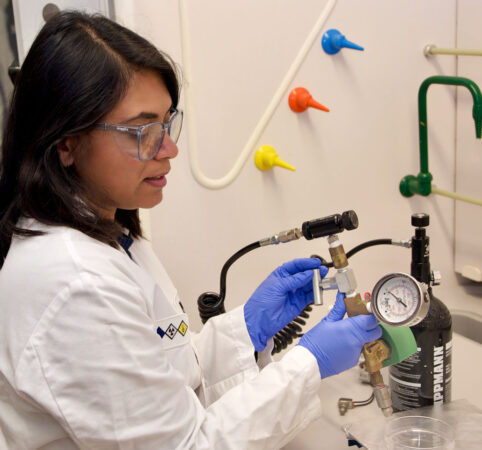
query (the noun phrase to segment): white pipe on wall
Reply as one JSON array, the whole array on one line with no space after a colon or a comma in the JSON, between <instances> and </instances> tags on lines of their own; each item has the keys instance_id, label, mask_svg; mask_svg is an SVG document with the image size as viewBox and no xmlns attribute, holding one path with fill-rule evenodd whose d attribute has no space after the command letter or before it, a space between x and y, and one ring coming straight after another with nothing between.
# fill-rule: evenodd
<instances>
[{"instance_id":1,"label":"white pipe on wall","mask_svg":"<svg viewBox=\"0 0 482 450\"><path fill-rule=\"evenodd\" d=\"M480 199L449 191L441 189L433 185L432 185L431 189L431 193L443 196L473 204L475 205L482 206L482 199Z\"/></svg>"},{"instance_id":2,"label":"white pipe on wall","mask_svg":"<svg viewBox=\"0 0 482 450\"><path fill-rule=\"evenodd\" d=\"M470 49L448 48L439 48L434 45L427 45L424 49L424 56L439 55L445 55L468 56L482 56L482 50L478 49Z\"/></svg>"},{"instance_id":3,"label":"white pipe on wall","mask_svg":"<svg viewBox=\"0 0 482 450\"><path fill-rule=\"evenodd\" d=\"M316 23L303 44L274 95L263 114L231 170L221 178L213 179L202 173L199 163L196 130L194 118L192 75L191 57L190 36L187 15L187 0L179 0L179 7L180 24L181 34L182 58L184 77L184 86L185 108L187 122L189 155L191 170L196 181L203 186L210 189L220 189L230 184L239 174L253 149L274 113L287 89L307 55L318 35L336 4L336 0L328 0Z\"/></svg>"}]
</instances>

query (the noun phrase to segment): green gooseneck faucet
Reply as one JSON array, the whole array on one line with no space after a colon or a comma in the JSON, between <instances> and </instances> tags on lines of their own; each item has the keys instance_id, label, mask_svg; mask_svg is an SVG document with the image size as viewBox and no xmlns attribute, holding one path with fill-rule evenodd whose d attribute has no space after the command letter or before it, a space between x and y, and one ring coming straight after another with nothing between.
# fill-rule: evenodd
<instances>
[{"instance_id":1,"label":"green gooseneck faucet","mask_svg":"<svg viewBox=\"0 0 482 450\"><path fill-rule=\"evenodd\" d=\"M428 169L428 148L427 125L427 93L428 89L431 84L440 84L464 86L469 90L472 95L474 103L473 110L473 116L475 123L476 133L476 137L480 139L482 132L482 95L479 88L476 83L469 79L460 77L442 76L432 76L423 81L419 89L418 98L419 130L420 152L420 171L417 176L411 175L405 176L400 182L399 188L402 195L406 197L410 197L416 194L427 196L431 193L432 189L431 183L433 178Z\"/></svg>"}]
</instances>

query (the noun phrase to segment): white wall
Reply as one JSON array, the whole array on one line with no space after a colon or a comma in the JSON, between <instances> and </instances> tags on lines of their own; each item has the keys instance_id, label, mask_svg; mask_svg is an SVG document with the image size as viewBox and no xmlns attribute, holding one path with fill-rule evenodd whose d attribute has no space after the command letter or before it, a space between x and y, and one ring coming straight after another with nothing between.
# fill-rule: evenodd
<instances>
[{"instance_id":1,"label":"white wall","mask_svg":"<svg viewBox=\"0 0 482 450\"><path fill-rule=\"evenodd\" d=\"M197 184L190 173L186 133L180 138L178 158L173 161L163 201L151 214L152 242L177 287L195 329L200 327L195 300L203 291L219 289L219 272L226 259L244 245L311 219L354 208L360 219L360 228L340 235L346 250L366 240L381 237L408 239L413 233L409 218L414 211L430 213L431 265L443 272L443 284L434 291L449 307L482 313L482 285L462 280L454 273L454 200L434 196L403 198L398 191L399 180L405 175L419 173L417 94L420 83L429 75L456 75L456 58L450 56L424 57L423 47L430 42L440 47L455 47L457 0L429 0L419 1L339 0L324 29L337 28L351 40L365 47L365 52L346 50L329 57L316 42L259 142L275 147L282 158L296 167L295 173L280 169L262 174L250 159L238 179L224 190L209 190ZM242 2L216 0L188 1L196 114L192 119L196 122L201 165L208 177L220 177L230 169L323 7L319 0L246 0ZM429 90L428 101L430 169L441 188L454 190L456 122L455 87L437 86ZM259 249L240 260L229 271L227 309L244 302L270 270L287 259L317 253L328 257L326 240L318 239ZM177 2L161 0L116 1L117 19L150 39L181 63ZM355 255L351 260L361 292L370 291L379 277L390 271L410 271L410 251L396 247L377 247ZM286 104L289 90L298 86L305 86L317 100L331 108L330 114L313 110L297 115ZM471 122L471 109L458 119ZM480 74L464 73L468 78L480 78ZM471 238L480 243L480 232ZM475 11L482 15L482 4ZM463 0L475 6L477 1Z\"/></svg>"}]
</instances>

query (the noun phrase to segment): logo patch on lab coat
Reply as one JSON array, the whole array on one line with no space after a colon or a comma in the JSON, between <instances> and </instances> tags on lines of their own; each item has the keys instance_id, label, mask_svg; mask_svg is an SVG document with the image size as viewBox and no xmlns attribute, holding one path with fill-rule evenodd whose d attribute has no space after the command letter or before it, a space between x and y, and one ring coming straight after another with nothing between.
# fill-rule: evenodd
<instances>
[{"instance_id":1,"label":"logo patch on lab coat","mask_svg":"<svg viewBox=\"0 0 482 450\"><path fill-rule=\"evenodd\" d=\"M170 349L189 342L189 332L188 319L186 314L180 314L157 321L157 327L156 331L162 340L165 348Z\"/></svg>"}]
</instances>

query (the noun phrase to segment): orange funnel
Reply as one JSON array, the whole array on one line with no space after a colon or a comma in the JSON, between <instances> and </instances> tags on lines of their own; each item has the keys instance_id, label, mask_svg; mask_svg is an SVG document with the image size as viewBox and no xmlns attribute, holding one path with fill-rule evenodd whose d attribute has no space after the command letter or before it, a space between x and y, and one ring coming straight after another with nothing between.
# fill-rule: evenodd
<instances>
[{"instance_id":1,"label":"orange funnel","mask_svg":"<svg viewBox=\"0 0 482 450\"><path fill-rule=\"evenodd\" d=\"M329 112L329 109L320 103L314 100L308 90L302 87L297 87L291 91L288 99L291 110L298 113L305 111L309 107L315 108L324 111Z\"/></svg>"}]
</instances>

